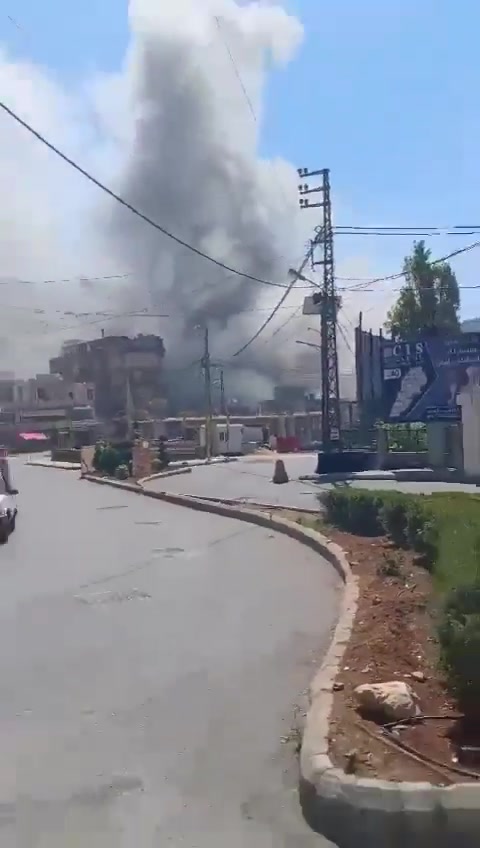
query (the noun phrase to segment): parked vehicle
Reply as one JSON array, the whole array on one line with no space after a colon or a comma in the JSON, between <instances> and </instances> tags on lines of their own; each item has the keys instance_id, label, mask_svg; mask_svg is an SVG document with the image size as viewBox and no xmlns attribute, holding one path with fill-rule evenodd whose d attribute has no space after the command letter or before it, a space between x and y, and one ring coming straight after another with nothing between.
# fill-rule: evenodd
<instances>
[{"instance_id":1,"label":"parked vehicle","mask_svg":"<svg viewBox=\"0 0 480 848\"><path fill-rule=\"evenodd\" d=\"M11 470L8 455L6 448L0 448L0 544L5 544L8 540L10 535L15 529L17 513L18 512L16 498L18 491L12 484Z\"/></svg>"}]
</instances>

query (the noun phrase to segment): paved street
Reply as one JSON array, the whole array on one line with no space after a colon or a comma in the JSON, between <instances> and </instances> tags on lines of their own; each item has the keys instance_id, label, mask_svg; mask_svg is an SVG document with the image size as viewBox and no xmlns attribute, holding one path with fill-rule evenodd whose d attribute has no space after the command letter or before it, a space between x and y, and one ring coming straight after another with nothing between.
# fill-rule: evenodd
<instances>
[{"instance_id":1,"label":"paved street","mask_svg":"<svg viewBox=\"0 0 480 848\"><path fill-rule=\"evenodd\" d=\"M316 483L298 480L300 476L314 474L316 467L316 455L299 454L285 456L284 461L290 480L289 484L277 485L272 483L274 460L272 456L247 457L232 463L196 468L190 474L153 481L148 485L153 489L207 497L216 497L266 503L297 508L316 509L318 505L318 494L332 487L332 483L320 485ZM480 491L478 485L426 482L417 483L399 482L391 480L374 480L362 481L357 479L352 485L363 488L389 489L417 493L427 493L435 491L460 490L476 493Z\"/></svg>"},{"instance_id":2,"label":"paved street","mask_svg":"<svg viewBox=\"0 0 480 848\"><path fill-rule=\"evenodd\" d=\"M19 458L14 463L14 480L20 491L17 531L0 551L0 747L0 843L3 848L133 848L158 848L170 845L185 848L323 848L328 844L306 826L297 807L294 744L285 740L292 726L294 707L311 678L327 642L336 614L340 586L330 567L311 551L284 537L231 520L196 513L78 480L77 473L25 467Z\"/></svg>"},{"instance_id":3,"label":"paved street","mask_svg":"<svg viewBox=\"0 0 480 848\"><path fill-rule=\"evenodd\" d=\"M274 459L271 455L250 456L231 463L194 468L190 474L153 481L148 485L154 489L194 495L230 499L241 499L301 508L316 508L318 503L316 497L317 488L313 483L299 481L297 477L314 473L316 466L316 455L296 454L283 458L291 481L288 485L276 485L272 483Z\"/></svg>"}]
</instances>

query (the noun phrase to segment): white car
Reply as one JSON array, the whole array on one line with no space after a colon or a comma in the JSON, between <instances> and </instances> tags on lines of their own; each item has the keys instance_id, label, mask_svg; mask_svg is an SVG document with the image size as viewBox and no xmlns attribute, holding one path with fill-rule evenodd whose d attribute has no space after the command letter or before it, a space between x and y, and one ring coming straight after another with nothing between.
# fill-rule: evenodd
<instances>
[{"instance_id":1,"label":"white car","mask_svg":"<svg viewBox=\"0 0 480 848\"><path fill-rule=\"evenodd\" d=\"M17 510L16 498L18 491L12 485L11 475L7 451L4 449L0 448L0 544L5 544L8 540L10 533L14 531L16 522Z\"/></svg>"}]
</instances>

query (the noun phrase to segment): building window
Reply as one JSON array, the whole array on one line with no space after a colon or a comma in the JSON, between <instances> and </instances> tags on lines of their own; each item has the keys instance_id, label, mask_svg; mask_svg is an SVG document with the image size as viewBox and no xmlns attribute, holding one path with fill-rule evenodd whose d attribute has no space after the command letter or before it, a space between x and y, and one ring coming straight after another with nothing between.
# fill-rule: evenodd
<instances>
[{"instance_id":1,"label":"building window","mask_svg":"<svg viewBox=\"0 0 480 848\"><path fill-rule=\"evenodd\" d=\"M36 391L37 400L42 401L47 401L48 399L48 395L46 389L43 387L38 387Z\"/></svg>"},{"instance_id":2,"label":"building window","mask_svg":"<svg viewBox=\"0 0 480 848\"><path fill-rule=\"evenodd\" d=\"M94 390L91 388L87 388L87 400L89 401L93 401L94 399Z\"/></svg>"}]
</instances>

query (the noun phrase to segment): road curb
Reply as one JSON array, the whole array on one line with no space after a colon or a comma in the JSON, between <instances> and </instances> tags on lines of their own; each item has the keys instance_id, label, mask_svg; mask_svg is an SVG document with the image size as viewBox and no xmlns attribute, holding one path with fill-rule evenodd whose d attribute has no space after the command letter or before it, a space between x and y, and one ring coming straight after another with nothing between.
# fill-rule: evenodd
<instances>
[{"instance_id":1,"label":"road curb","mask_svg":"<svg viewBox=\"0 0 480 848\"><path fill-rule=\"evenodd\" d=\"M187 474L190 474L192 471L192 467L184 467L186 468L171 469L164 472L158 472L147 476L138 480L137 483L141 488L147 483L155 480L160 479Z\"/></svg>"},{"instance_id":2,"label":"road curb","mask_svg":"<svg viewBox=\"0 0 480 848\"><path fill-rule=\"evenodd\" d=\"M28 466L35 467L39 467L52 469L57 470L78 471L82 468L80 463L72 463L32 461L28 461L23 464Z\"/></svg>"},{"instance_id":3,"label":"road curb","mask_svg":"<svg viewBox=\"0 0 480 848\"><path fill-rule=\"evenodd\" d=\"M199 499L214 503L222 503L227 505L245 508L252 507L259 509L270 511L289 511L307 515L318 516L320 509L312 509L289 506L285 505L251 501L246 501L224 498L217 498L190 494L188 496L195 499Z\"/></svg>"},{"instance_id":4,"label":"road curb","mask_svg":"<svg viewBox=\"0 0 480 848\"><path fill-rule=\"evenodd\" d=\"M307 716L300 754L300 796L304 815L312 827L341 848L404 848L407 840L409 848L473 848L477 845L480 828L480 786L476 784L460 784L442 788L428 783L399 783L351 776L334 767L329 756L329 725L333 701L333 686L353 627L359 595L358 581L352 572L344 551L319 533L272 514L165 492L153 492L131 484L87 476L87 480L100 484L109 485L179 506L236 519L277 531L311 547L331 563L344 582L345 588L339 617L330 646L321 667L312 681L309 692L310 707Z\"/></svg>"}]
</instances>

